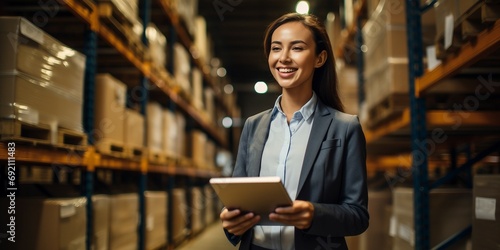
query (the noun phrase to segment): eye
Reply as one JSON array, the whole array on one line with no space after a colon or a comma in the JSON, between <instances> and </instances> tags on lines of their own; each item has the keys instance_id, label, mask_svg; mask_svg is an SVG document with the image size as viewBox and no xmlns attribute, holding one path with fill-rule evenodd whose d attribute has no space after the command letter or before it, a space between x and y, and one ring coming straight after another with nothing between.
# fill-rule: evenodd
<instances>
[{"instance_id":1,"label":"eye","mask_svg":"<svg viewBox=\"0 0 500 250\"><path fill-rule=\"evenodd\" d=\"M302 47L298 46L297 47L293 47L292 50L297 51L301 51L304 49Z\"/></svg>"},{"instance_id":2,"label":"eye","mask_svg":"<svg viewBox=\"0 0 500 250\"><path fill-rule=\"evenodd\" d=\"M274 51L279 51L282 49L279 47L272 47L271 50Z\"/></svg>"}]
</instances>

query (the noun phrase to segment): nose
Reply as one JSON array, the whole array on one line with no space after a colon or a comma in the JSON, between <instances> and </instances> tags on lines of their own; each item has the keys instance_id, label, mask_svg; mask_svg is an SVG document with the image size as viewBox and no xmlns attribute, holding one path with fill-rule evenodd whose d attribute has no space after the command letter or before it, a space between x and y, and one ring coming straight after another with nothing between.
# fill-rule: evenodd
<instances>
[{"instance_id":1,"label":"nose","mask_svg":"<svg viewBox=\"0 0 500 250\"><path fill-rule=\"evenodd\" d=\"M289 55L288 50L282 50L282 53L280 54L279 61L281 63L285 63L290 61L290 59Z\"/></svg>"}]
</instances>

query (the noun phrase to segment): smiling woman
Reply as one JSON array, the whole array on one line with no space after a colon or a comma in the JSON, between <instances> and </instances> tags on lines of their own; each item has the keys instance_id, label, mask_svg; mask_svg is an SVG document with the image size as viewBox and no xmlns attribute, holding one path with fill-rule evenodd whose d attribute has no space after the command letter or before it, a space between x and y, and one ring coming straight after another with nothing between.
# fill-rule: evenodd
<instances>
[{"instance_id":1,"label":"smiling woman","mask_svg":"<svg viewBox=\"0 0 500 250\"><path fill-rule=\"evenodd\" d=\"M270 24L266 31L264 46L268 61L269 70L282 89L282 94L276 99L274 107L248 118L242 130L233 177L256 176L279 176L289 195L295 200L291 206L277 208L268 215L256 215L252 213L244 213L238 209L223 209L220 215L221 220L229 241L235 245L240 243L240 249L281 249L285 250L326 248L347 249L344 237L359 234L366 230L368 226L366 171L366 153L365 138L357 117L343 113L337 90L337 81L332 50L326 30L315 16L292 13L282 16ZM266 226L258 223L262 218L281 223L285 226Z\"/></svg>"}]
</instances>

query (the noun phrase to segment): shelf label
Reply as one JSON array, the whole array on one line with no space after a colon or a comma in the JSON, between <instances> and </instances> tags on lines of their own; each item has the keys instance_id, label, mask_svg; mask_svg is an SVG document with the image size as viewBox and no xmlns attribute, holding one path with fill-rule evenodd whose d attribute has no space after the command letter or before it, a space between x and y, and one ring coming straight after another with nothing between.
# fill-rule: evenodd
<instances>
[{"instance_id":1,"label":"shelf label","mask_svg":"<svg viewBox=\"0 0 500 250\"><path fill-rule=\"evenodd\" d=\"M496 220L495 216L496 208L496 199L492 198L478 197L476 197L475 204L475 215L476 219L489 220L495 221Z\"/></svg>"},{"instance_id":2,"label":"shelf label","mask_svg":"<svg viewBox=\"0 0 500 250\"><path fill-rule=\"evenodd\" d=\"M451 47L453 38L454 22L454 18L453 14L450 14L445 17L445 23L444 42L444 49L447 49Z\"/></svg>"}]
</instances>

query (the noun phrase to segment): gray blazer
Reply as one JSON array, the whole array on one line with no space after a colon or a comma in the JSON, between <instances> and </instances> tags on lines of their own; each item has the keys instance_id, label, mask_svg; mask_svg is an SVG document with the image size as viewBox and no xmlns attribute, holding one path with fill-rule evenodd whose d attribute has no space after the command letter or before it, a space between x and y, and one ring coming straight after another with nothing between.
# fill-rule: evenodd
<instances>
[{"instance_id":1,"label":"gray blazer","mask_svg":"<svg viewBox=\"0 0 500 250\"><path fill-rule=\"evenodd\" d=\"M364 135L357 116L346 114L325 105L318 99L318 106L315 112L312 130L307 147L299 181L296 200L309 200L314 206L314 217L310 228L306 230L295 229L295 250L332 249L348 249L344 237L360 234L367 229L369 220L367 208L366 163L366 145ZM270 127L271 110L266 110L247 119L242 132L233 177L249 176L259 176L261 165L261 158ZM249 250L253 236L253 230L248 230L243 236L238 237L226 232L229 240L235 245L241 241L240 249Z\"/></svg>"}]
</instances>

